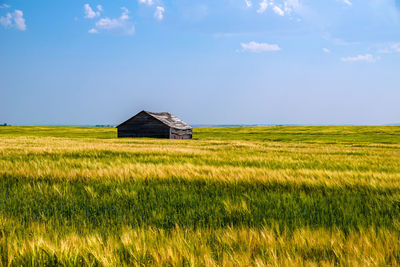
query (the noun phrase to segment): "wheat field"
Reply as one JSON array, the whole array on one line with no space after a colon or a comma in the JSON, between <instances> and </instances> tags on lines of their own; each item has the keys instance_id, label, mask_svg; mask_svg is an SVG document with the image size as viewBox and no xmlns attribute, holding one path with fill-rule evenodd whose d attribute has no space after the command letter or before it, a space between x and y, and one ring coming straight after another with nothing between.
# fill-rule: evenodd
<instances>
[{"instance_id":1,"label":"wheat field","mask_svg":"<svg viewBox=\"0 0 400 267\"><path fill-rule=\"evenodd\" d=\"M0 127L0 257L2 266L52 266L56 265L71 266L265 266L367 266L400 265L400 127L232 127L194 128L194 140L117 139L115 128L86 127Z\"/></svg>"}]
</instances>

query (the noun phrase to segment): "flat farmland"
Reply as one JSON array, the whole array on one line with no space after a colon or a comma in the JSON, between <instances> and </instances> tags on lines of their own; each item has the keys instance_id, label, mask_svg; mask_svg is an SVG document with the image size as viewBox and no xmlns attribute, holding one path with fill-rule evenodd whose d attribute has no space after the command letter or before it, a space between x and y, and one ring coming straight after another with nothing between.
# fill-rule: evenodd
<instances>
[{"instance_id":1,"label":"flat farmland","mask_svg":"<svg viewBox=\"0 0 400 267\"><path fill-rule=\"evenodd\" d=\"M169 140L138 138L116 139L116 129L96 127L0 127L0 257L3 266L37 265L142 266L239 266L336 265L355 266L400 264L400 126L373 127L349 126L345 127L194 127L193 140Z\"/></svg>"}]
</instances>

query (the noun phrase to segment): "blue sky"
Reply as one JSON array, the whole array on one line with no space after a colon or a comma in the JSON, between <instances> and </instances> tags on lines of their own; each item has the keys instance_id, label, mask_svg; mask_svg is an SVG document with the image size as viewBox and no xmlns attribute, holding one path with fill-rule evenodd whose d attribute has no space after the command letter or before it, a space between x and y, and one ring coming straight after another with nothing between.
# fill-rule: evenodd
<instances>
[{"instance_id":1,"label":"blue sky","mask_svg":"<svg viewBox=\"0 0 400 267\"><path fill-rule=\"evenodd\" d=\"M378 124L400 123L400 0L394 0L202 0L136 0L86 1L42 0L38 1L0 0L0 121L16 125L93 124L117 124L143 109L153 111L169 111L192 124Z\"/></svg>"}]
</instances>

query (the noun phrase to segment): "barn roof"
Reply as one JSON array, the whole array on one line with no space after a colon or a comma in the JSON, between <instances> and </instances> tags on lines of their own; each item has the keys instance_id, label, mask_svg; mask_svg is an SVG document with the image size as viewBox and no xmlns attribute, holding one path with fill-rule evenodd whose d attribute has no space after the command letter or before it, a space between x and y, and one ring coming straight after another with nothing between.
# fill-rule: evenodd
<instances>
[{"instance_id":1,"label":"barn roof","mask_svg":"<svg viewBox=\"0 0 400 267\"><path fill-rule=\"evenodd\" d=\"M184 130L185 129L192 129L192 127L175 116L167 112L156 113L147 111L145 111L146 113L150 115L167 125L172 128L180 129Z\"/></svg>"},{"instance_id":2,"label":"barn roof","mask_svg":"<svg viewBox=\"0 0 400 267\"><path fill-rule=\"evenodd\" d=\"M175 116L167 112L162 112L158 113L146 111L142 110L144 111L139 112L137 115L143 112L151 116L160 121L164 124L172 128L179 129L183 130L192 129L192 127ZM135 117L136 115L135 116L117 126L117 127L121 126L127 122Z\"/></svg>"}]
</instances>

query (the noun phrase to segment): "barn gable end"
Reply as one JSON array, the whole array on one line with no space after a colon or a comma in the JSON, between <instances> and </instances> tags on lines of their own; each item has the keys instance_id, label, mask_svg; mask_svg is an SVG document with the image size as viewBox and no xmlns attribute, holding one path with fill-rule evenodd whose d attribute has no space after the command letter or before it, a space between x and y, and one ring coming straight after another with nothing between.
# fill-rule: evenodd
<instances>
[{"instance_id":1,"label":"barn gable end","mask_svg":"<svg viewBox=\"0 0 400 267\"><path fill-rule=\"evenodd\" d=\"M171 114L166 112L159 113L155 113L146 111L142 111L137 114L131 118L117 126L118 132L118 137L139 137L160 138L183 139L192 139L192 127Z\"/></svg>"}]
</instances>

